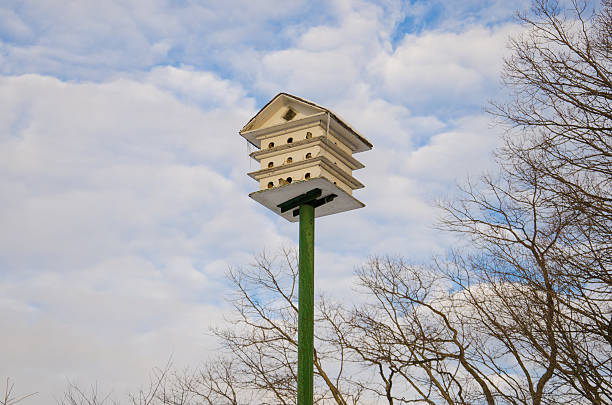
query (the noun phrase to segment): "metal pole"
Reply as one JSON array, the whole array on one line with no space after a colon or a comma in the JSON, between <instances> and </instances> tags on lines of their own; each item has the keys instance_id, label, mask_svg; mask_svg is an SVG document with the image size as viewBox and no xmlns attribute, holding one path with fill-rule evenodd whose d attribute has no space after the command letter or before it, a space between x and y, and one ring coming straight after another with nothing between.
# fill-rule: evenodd
<instances>
[{"instance_id":1,"label":"metal pole","mask_svg":"<svg viewBox=\"0 0 612 405\"><path fill-rule=\"evenodd\" d=\"M314 207L309 204L300 205L299 212L300 227L299 232L299 297L298 322L298 405L313 405L313 355L314 337L313 333L314 325Z\"/></svg>"}]
</instances>

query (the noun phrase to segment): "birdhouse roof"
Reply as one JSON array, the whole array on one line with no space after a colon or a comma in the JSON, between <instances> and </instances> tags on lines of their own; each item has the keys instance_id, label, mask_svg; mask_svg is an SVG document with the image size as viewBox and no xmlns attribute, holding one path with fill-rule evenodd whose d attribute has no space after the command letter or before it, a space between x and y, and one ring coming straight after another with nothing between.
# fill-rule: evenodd
<instances>
[{"instance_id":1,"label":"birdhouse roof","mask_svg":"<svg viewBox=\"0 0 612 405\"><path fill-rule=\"evenodd\" d=\"M271 100L253 117L246 124L239 133L255 146L261 148L259 137L275 131L309 124L320 121L322 125L329 125L330 130L334 131L354 152L362 152L372 148L372 144L362 135L355 130L334 112L311 101L286 93L280 93ZM294 110L295 119L291 118L279 121L275 116L283 109L289 107Z\"/></svg>"}]
</instances>

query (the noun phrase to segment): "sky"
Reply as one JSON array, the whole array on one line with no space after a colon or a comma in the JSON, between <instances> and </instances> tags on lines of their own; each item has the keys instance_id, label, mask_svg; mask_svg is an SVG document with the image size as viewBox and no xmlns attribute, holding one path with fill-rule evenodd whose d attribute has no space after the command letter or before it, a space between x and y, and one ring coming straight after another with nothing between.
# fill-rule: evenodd
<instances>
[{"instance_id":1,"label":"sky","mask_svg":"<svg viewBox=\"0 0 612 405\"><path fill-rule=\"evenodd\" d=\"M231 290L225 276L229 267L248 266L258 252L296 246L298 228L247 197L259 185L245 174L257 167L239 130L264 104L280 92L287 92L332 109L372 142L374 149L354 156L367 166L353 174L367 187L354 193L367 207L316 220L316 290L350 298L354 268L374 255L400 255L419 263L451 247L453 239L435 229L437 199L451 198L456 184L494 168L491 152L499 144L502 131L484 111L488 101L505 97L499 77L508 37L521 32L513 13L529 6L526 1L359 0L219 1L136 0L130 1L5 0L0 3L0 326L0 378L13 380L17 394L38 393L23 404L43 405L60 398L68 383L97 387L119 399L147 383L151 369L171 360L176 368L195 367L219 349L209 329L223 324L232 311L226 300Z\"/></svg>"}]
</instances>

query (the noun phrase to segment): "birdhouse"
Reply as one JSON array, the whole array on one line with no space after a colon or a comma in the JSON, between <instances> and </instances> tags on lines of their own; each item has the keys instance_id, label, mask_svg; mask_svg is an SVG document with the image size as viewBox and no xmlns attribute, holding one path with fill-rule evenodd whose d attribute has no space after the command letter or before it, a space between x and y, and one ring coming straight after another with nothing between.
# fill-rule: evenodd
<instances>
[{"instance_id":1,"label":"birdhouse","mask_svg":"<svg viewBox=\"0 0 612 405\"><path fill-rule=\"evenodd\" d=\"M264 106L244 127L239 133L258 149L249 155L258 162L261 168L248 174L259 183L259 191L251 193L250 197L292 222L298 221L297 213L284 209L283 203L308 193L318 198L319 205L315 211L316 217L337 213L363 207L362 203L353 196L353 191L365 187L353 175L353 171L365 167L352 154L372 149L372 144L337 115L328 109L307 100L281 92Z\"/></svg>"}]
</instances>

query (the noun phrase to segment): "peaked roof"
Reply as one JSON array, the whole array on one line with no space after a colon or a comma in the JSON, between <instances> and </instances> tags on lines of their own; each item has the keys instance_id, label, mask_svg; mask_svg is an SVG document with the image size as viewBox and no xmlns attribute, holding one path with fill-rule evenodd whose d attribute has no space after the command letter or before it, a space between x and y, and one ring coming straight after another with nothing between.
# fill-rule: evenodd
<instances>
[{"instance_id":1,"label":"peaked roof","mask_svg":"<svg viewBox=\"0 0 612 405\"><path fill-rule=\"evenodd\" d=\"M365 151L371 149L373 146L366 138L354 129L334 112L311 101L287 93L281 92L273 98L255 114L239 132L239 133L256 146L259 147L256 143L255 145L251 136L246 136L249 132L258 130L253 128L259 118L265 115L266 111L278 100L283 98L288 101L291 100L305 104L319 110L323 114L329 114L331 119L338 123L340 127L350 134L358 144L355 152Z\"/></svg>"}]
</instances>

